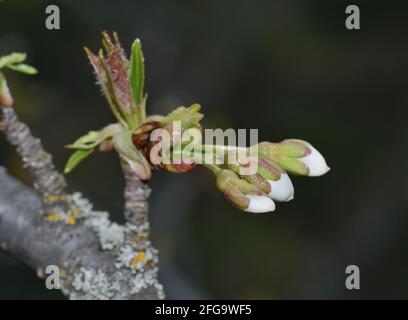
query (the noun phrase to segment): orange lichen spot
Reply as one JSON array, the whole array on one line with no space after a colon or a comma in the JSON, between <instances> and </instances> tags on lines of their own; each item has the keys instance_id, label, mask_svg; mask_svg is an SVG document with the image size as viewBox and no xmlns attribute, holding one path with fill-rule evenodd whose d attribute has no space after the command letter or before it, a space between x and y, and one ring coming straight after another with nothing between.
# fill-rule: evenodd
<instances>
[{"instance_id":1,"label":"orange lichen spot","mask_svg":"<svg viewBox=\"0 0 408 320\"><path fill-rule=\"evenodd\" d=\"M43 197L43 201L46 205L47 204L58 201L66 201L67 199L66 195L64 194L62 195L50 195Z\"/></svg>"},{"instance_id":2,"label":"orange lichen spot","mask_svg":"<svg viewBox=\"0 0 408 320\"><path fill-rule=\"evenodd\" d=\"M66 222L69 224L74 225L76 222L75 218L71 215L70 215L66 217Z\"/></svg>"},{"instance_id":3,"label":"orange lichen spot","mask_svg":"<svg viewBox=\"0 0 408 320\"><path fill-rule=\"evenodd\" d=\"M58 198L57 196L53 195L50 195L43 197L43 202L46 204L56 201Z\"/></svg>"},{"instance_id":4,"label":"orange lichen spot","mask_svg":"<svg viewBox=\"0 0 408 320\"><path fill-rule=\"evenodd\" d=\"M55 222L60 220L61 219L60 214L56 213L55 214L51 214L46 216L45 220L49 222Z\"/></svg>"},{"instance_id":5,"label":"orange lichen spot","mask_svg":"<svg viewBox=\"0 0 408 320\"><path fill-rule=\"evenodd\" d=\"M132 258L131 263L131 267L135 269L140 262L144 264L142 265L146 265L147 264L147 260L144 252L142 251L140 252Z\"/></svg>"},{"instance_id":6,"label":"orange lichen spot","mask_svg":"<svg viewBox=\"0 0 408 320\"><path fill-rule=\"evenodd\" d=\"M141 238L148 238L149 234L149 232L137 232L135 233L136 237Z\"/></svg>"}]
</instances>

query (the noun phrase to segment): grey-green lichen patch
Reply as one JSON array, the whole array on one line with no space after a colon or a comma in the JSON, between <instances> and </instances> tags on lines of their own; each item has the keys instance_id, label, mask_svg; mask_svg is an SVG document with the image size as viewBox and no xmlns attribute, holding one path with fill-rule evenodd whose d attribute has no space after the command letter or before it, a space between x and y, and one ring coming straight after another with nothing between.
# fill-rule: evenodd
<instances>
[{"instance_id":1,"label":"grey-green lichen patch","mask_svg":"<svg viewBox=\"0 0 408 320\"><path fill-rule=\"evenodd\" d=\"M149 287L154 287L158 295L159 300L160 299L164 299L165 297L163 286L158 282L157 278L158 268L156 267L145 271L139 272L136 276L131 279L131 292L132 294L136 294Z\"/></svg>"},{"instance_id":2,"label":"grey-green lichen patch","mask_svg":"<svg viewBox=\"0 0 408 320\"><path fill-rule=\"evenodd\" d=\"M121 247L115 263L116 268L120 269L121 268L128 268L134 273L141 271L144 271L146 265L158 265L158 253L156 249L150 245L150 241L146 241L147 243L144 250L140 251L136 251L132 246L128 244ZM143 258L137 260L135 259L143 254Z\"/></svg>"},{"instance_id":3,"label":"grey-green lichen patch","mask_svg":"<svg viewBox=\"0 0 408 320\"><path fill-rule=\"evenodd\" d=\"M93 209L92 203L77 192L69 196L69 200L73 207L77 208L77 214L75 218L81 223L94 231L98 238L100 245L103 250L111 250L116 257L114 265L117 271L112 273L106 274L101 270L87 268L81 267L80 272L74 273L71 288L68 293L71 299L113 299L121 297L121 291L125 290L135 295L150 288L154 288L159 298L164 300L164 291L162 286L158 281L158 252L152 245L148 238L149 230L149 224L145 223L139 226L129 223L123 226L113 223L109 219L109 213L104 211L97 211Z\"/></svg>"},{"instance_id":4,"label":"grey-green lichen patch","mask_svg":"<svg viewBox=\"0 0 408 320\"><path fill-rule=\"evenodd\" d=\"M88 268L82 267L79 272L74 275L74 279L72 283L72 287L73 289L70 294L70 299L73 300L85 299L86 300L108 300L114 297L114 296L121 288L119 282L115 281L111 281L107 275L102 271L98 269Z\"/></svg>"},{"instance_id":5,"label":"grey-green lichen patch","mask_svg":"<svg viewBox=\"0 0 408 320\"><path fill-rule=\"evenodd\" d=\"M71 203L77 208L78 212L77 219L83 219L83 223L94 231L97 235L101 246L103 250L111 250L119 247L124 244L125 232L125 227L113 222L109 221L109 213L104 211L99 211L93 210L93 206L90 201L83 197L81 193L77 192L69 196Z\"/></svg>"}]
</instances>

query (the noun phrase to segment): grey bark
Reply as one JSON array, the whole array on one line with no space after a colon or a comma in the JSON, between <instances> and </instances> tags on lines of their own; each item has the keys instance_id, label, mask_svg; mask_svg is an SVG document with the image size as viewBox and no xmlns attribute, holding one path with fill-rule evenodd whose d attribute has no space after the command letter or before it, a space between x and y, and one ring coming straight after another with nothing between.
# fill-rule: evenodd
<instances>
[{"instance_id":1,"label":"grey bark","mask_svg":"<svg viewBox=\"0 0 408 320\"><path fill-rule=\"evenodd\" d=\"M10 143L15 146L22 159L24 165L33 177L36 192L8 175L5 169L0 167L0 249L34 269L39 277L46 277L47 267L51 265L59 267L61 274L61 289L70 299L164 299L163 289L157 278L158 268L157 252L152 246L149 240L148 206L147 201L151 190L138 179L128 167L124 166L126 184L125 195L125 216L128 224L120 226L110 221L107 213L94 211L91 204L81 197L66 195L65 190L66 183L62 175L56 171L50 155L43 150L40 140L32 136L28 127L18 119L13 109L0 107L2 118L1 127Z\"/></svg>"},{"instance_id":2,"label":"grey bark","mask_svg":"<svg viewBox=\"0 0 408 320\"><path fill-rule=\"evenodd\" d=\"M133 285L130 280L136 276L130 269L115 267L115 251L105 251L101 250L97 235L90 229L83 224L73 225L62 223L48 223L41 217L42 207L41 200L36 192L7 174L5 168L0 168L0 183L2 190L0 194L0 242L2 250L35 270L40 277L46 276L45 271L47 266L54 265L61 267L66 275L63 287L65 293L70 297L74 292L75 298L146 299L157 299L161 296L153 285L137 293L131 293ZM114 281L118 281L119 286L118 290L107 287L93 288L94 292L78 292L71 286L76 274L80 275L82 267L88 270L99 270L107 276L111 285ZM104 290L112 291L113 295L102 291ZM105 286L101 283L94 286ZM96 291L101 288L101 292Z\"/></svg>"},{"instance_id":3,"label":"grey bark","mask_svg":"<svg viewBox=\"0 0 408 320\"><path fill-rule=\"evenodd\" d=\"M34 187L42 196L44 207L44 213L49 214L53 214L57 212L68 210L68 205L66 201L66 195L65 191L66 183L64 177L56 170L52 161L52 156L43 149L40 139L33 137L30 130L26 124L19 121L14 109L5 107L2 111L3 117L3 129L7 139L11 145L15 146L18 153L23 161L24 166L32 177L34 182Z\"/></svg>"}]
</instances>

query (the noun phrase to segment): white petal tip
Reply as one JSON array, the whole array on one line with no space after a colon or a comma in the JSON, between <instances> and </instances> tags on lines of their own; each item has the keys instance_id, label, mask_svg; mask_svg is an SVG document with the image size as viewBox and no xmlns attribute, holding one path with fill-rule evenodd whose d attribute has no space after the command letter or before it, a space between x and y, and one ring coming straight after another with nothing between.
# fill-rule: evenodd
<instances>
[{"instance_id":1,"label":"white petal tip","mask_svg":"<svg viewBox=\"0 0 408 320\"><path fill-rule=\"evenodd\" d=\"M266 196L251 195L247 195L247 196L250 200L250 202L248 208L243 211L254 213L261 213L270 212L275 210L275 204L272 199Z\"/></svg>"},{"instance_id":2,"label":"white petal tip","mask_svg":"<svg viewBox=\"0 0 408 320\"><path fill-rule=\"evenodd\" d=\"M308 155L300 159L309 169L309 173L308 175L313 177L315 176L319 176L323 175L329 171L330 169L327 165L325 160L321 153L313 147L309 145L308 147L311 149L311 153Z\"/></svg>"},{"instance_id":3,"label":"white petal tip","mask_svg":"<svg viewBox=\"0 0 408 320\"><path fill-rule=\"evenodd\" d=\"M292 183L289 177L286 173L283 173L278 181L268 180L271 186L271 192L269 193L269 197L276 201L284 202L288 202L294 198L294 188Z\"/></svg>"}]
</instances>

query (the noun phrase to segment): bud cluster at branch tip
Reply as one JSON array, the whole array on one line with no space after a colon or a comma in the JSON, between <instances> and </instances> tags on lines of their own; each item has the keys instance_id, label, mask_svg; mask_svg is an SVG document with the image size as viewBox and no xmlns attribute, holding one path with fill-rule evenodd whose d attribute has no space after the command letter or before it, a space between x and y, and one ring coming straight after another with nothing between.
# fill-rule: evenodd
<instances>
[{"instance_id":1,"label":"bud cluster at branch tip","mask_svg":"<svg viewBox=\"0 0 408 320\"><path fill-rule=\"evenodd\" d=\"M200 164L210 169L216 176L216 186L234 206L245 212L259 213L272 211L276 208L274 201L285 202L294 199L294 187L288 174L308 176L321 176L330 170L323 156L309 143L303 140L289 139L278 143L262 142L248 148L210 144L203 144L202 137L203 128L201 122L203 117L200 104L194 104L189 107L178 107L166 116L146 114L147 96L144 91L145 74L143 53L140 40L136 39L132 46L130 59L128 59L116 33L112 37L104 31L101 48L96 55L86 48L84 48L93 68L100 87L117 122L104 127L98 131L91 131L66 147L76 149L67 164L64 172L69 173L84 159L97 150L104 152L115 150L119 156L136 174L140 180L146 181L150 179L154 168L176 173L188 172ZM230 153L244 153L244 159L239 158L235 161L218 163L218 161L227 159ZM207 156L215 163L206 163ZM242 173L250 168L256 168L248 173Z\"/></svg>"}]
</instances>

